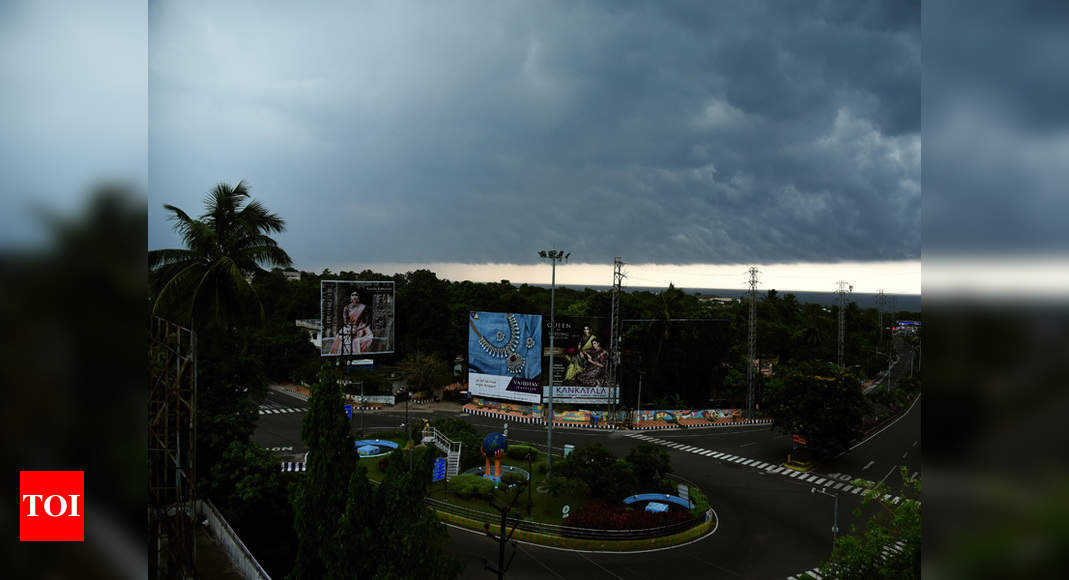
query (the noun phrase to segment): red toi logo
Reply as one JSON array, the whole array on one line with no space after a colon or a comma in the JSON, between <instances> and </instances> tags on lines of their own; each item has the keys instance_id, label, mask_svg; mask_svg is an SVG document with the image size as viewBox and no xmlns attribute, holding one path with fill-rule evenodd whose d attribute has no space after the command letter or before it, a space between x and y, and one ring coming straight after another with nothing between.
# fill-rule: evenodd
<instances>
[{"instance_id":1,"label":"red toi logo","mask_svg":"<svg viewBox=\"0 0 1069 580\"><path fill-rule=\"evenodd\" d=\"M84 471L20 471L20 541L84 541Z\"/></svg>"}]
</instances>

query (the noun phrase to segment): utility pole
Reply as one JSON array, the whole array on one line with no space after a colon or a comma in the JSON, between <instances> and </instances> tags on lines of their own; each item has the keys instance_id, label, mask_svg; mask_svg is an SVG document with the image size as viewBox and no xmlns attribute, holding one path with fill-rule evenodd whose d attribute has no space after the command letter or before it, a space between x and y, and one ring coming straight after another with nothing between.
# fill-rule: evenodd
<instances>
[{"instance_id":1,"label":"utility pole","mask_svg":"<svg viewBox=\"0 0 1069 580\"><path fill-rule=\"evenodd\" d=\"M853 287L848 282L842 280L837 283L838 305L839 309L838 316L838 334L837 357L837 363L841 371L845 368L845 359L844 355L845 347L845 319L846 297L849 292L851 292Z\"/></svg>"},{"instance_id":2,"label":"utility pole","mask_svg":"<svg viewBox=\"0 0 1069 580\"><path fill-rule=\"evenodd\" d=\"M566 253L560 250L542 250L538 252L540 258L551 260L552 267L551 282L550 335L550 359L548 372L549 392L547 430L547 464L546 481L548 482L551 474L552 454L553 400L554 400L553 385L554 357L555 313L555 268L558 262L566 262L570 256L570 252Z\"/></svg>"},{"instance_id":3,"label":"utility pole","mask_svg":"<svg viewBox=\"0 0 1069 580\"><path fill-rule=\"evenodd\" d=\"M641 399L642 381L645 371L643 370L639 370L639 377L637 397L636 406L636 427L640 424L641 420Z\"/></svg>"},{"instance_id":4,"label":"utility pole","mask_svg":"<svg viewBox=\"0 0 1069 580\"><path fill-rule=\"evenodd\" d=\"M884 290L880 289L877 294L878 314L878 338L877 349L882 348L883 324L883 316L885 305L885 298Z\"/></svg>"},{"instance_id":5,"label":"utility pole","mask_svg":"<svg viewBox=\"0 0 1069 580\"><path fill-rule=\"evenodd\" d=\"M833 540L832 547L834 550L835 543L837 539L838 525L837 526L838 503L838 494L834 493L829 493L826 488L818 489L814 487L811 487L811 493L820 493L824 495L834 497L834 509L832 533L833 533Z\"/></svg>"},{"instance_id":6,"label":"utility pole","mask_svg":"<svg viewBox=\"0 0 1069 580\"><path fill-rule=\"evenodd\" d=\"M748 357L746 362L747 376L746 418L754 419L755 392L754 383L755 374L754 363L756 359L756 292L758 280L756 275L760 272L756 267L752 267L748 270L750 275L749 286L750 305L748 327Z\"/></svg>"},{"instance_id":7,"label":"utility pole","mask_svg":"<svg viewBox=\"0 0 1069 580\"><path fill-rule=\"evenodd\" d=\"M614 265L613 284L611 310L611 321L609 382L611 387L616 389L616 396L611 397L611 415L618 401L620 384L619 377L619 369L621 357L621 336L622 332L620 319L621 315L620 308L620 297L623 277L622 268L624 263L620 257L614 257Z\"/></svg>"},{"instance_id":8,"label":"utility pole","mask_svg":"<svg viewBox=\"0 0 1069 580\"><path fill-rule=\"evenodd\" d=\"M362 380L360 383L360 388L361 398L360 403L361 425L361 437L366 433L365 420L365 412L366 402L364 390L364 384Z\"/></svg>"}]
</instances>

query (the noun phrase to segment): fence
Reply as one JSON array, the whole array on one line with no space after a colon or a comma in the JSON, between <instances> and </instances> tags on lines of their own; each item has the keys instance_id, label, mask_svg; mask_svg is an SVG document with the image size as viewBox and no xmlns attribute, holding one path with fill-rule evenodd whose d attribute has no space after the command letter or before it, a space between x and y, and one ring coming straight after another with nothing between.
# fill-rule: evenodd
<instances>
[{"instance_id":1,"label":"fence","mask_svg":"<svg viewBox=\"0 0 1069 580\"><path fill-rule=\"evenodd\" d=\"M211 533L225 552L236 571L246 580L261 579L270 580L270 577L261 566L210 500L196 500L198 515L206 518Z\"/></svg>"}]
</instances>

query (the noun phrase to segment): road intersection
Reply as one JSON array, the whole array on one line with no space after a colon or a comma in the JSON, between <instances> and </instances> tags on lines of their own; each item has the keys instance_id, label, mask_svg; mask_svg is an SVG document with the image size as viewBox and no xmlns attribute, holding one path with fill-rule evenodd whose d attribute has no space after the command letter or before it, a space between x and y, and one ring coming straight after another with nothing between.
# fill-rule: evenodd
<instances>
[{"instance_id":1,"label":"road intersection","mask_svg":"<svg viewBox=\"0 0 1069 580\"><path fill-rule=\"evenodd\" d=\"M812 570L830 553L833 515L832 499L810 491L814 486L839 495L839 527L844 531L858 523L850 513L861 504L862 489L851 482L855 479L882 480L897 494L903 488L895 472L904 464L911 474L920 472L920 404L919 399L900 417L858 443L850 451L804 475L782 467L792 439L763 425L711 430L615 431L555 427L554 451L559 453L564 444L583 445L601 442L619 457L641 442L655 443L668 451L676 475L703 488L719 518L716 532L686 546L639 554L573 552L522 544L508 576L514 578L650 578L672 573L686 577L771 578L804 577L799 572ZM281 461L300 462L308 449L300 438L300 427L308 402L272 389L263 404L262 412L254 439L265 448L276 448ZM464 578L486 578L481 559L496 552L492 541L482 535L450 527L450 551L467 563ZM409 419L460 417L483 434L502 430L504 421L463 413L458 405L442 404L408 408ZM405 420L405 411L396 408L365 412L368 432L398 428ZM545 432L543 425L509 423L511 440L529 442L544 448Z\"/></svg>"}]
</instances>

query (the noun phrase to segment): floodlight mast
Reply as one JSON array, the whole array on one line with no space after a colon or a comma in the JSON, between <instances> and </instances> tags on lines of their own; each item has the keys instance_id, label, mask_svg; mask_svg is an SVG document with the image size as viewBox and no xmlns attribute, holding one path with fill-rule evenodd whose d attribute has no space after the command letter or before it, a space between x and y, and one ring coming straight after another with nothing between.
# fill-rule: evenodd
<instances>
[{"instance_id":1,"label":"floodlight mast","mask_svg":"<svg viewBox=\"0 0 1069 580\"><path fill-rule=\"evenodd\" d=\"M551 275L550 346L549 368L547 373L549 389L547 432L547 467L546 480L549 481L552 469L552 440L553 414L553 380L554 358L555 310L555 268L558 262L566 262L570 256L570 252L566 253L560 250L540 250L537 255L541 258L550 260L552 265Z\"/></svg>"}]
</instances>

